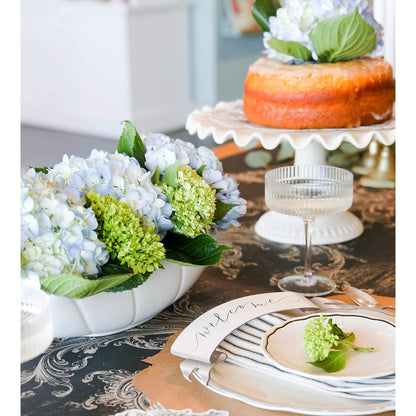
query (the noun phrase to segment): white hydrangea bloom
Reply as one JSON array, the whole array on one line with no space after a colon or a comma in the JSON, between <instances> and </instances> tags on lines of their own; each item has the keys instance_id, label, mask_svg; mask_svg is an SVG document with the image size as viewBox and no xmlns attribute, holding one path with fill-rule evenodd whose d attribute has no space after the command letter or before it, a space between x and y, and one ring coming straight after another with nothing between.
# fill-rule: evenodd
<instances>
[{"instance_id":1,"label":"white hydrangea bloom","mask_svg":"<svg viewBox=\"0 0 416 416\"><path fill-rule=\"evenodd\" d=\"M56 165L48 173L50 180L55 181L72 203L80 205L85 205L85 194L92 190L104 196L112 196L127 204L139 215L143 218L145 226L154 225L157 233L163 238L168 230L172 228L173 224L169 219L172 209L166 198L158 187L152 184L152 172L141 167L136 159L117 152L113 154L94 149L86 159L73 156L69 157L65 156L62 162Z\"/></svg>"},{"instance_id":2,"label":"white hydrangea bloom","mask_svg":"<svg viewBox=\"0 0 416 416\"><path fill-rule=\"evenodd\" d=\"M97 234L93 231L98 225L92 210L81 207L75 207L68 203L67 197L54 184L50 182L48 176L40 172L36 173L34 169L30 169L22 176L21 183L21 266L22 276L31 279L56 275L61 273L92 274L97 274L100 266L107 262L109 256L105 249L105 245L97 239Z\"/></svg>"},{"instance_id":3,"label":"white hydrangea bloom","mask_svg":"<svg viewBox=\"0 0 416 416\"><path fill-rule=\"evenodd\" d=\"M377 45L370 56L375 57L382 55L383 39L383 28L374 18L367 0L286 0L276 12L276 16L271 16L269 19L270 32L263 32L263 43L265 48L265 52L268 56L287 63L302 63L302 61L285 54L278 53L268 45L268 41L273 37L282 40L299 42L310 50L314 59L317 60L317 55L309 38L309 34L316 26L321 21L328 18L342 15L353 12L357 6L359 12L364 19L373 27L377 36Z\"/></svg>"},{"instance_id":4,"label":"white hydrangea bloom","mask_svg":"<svg viewBox=\"0 0 416 416\"><path fill-rule=\"evenodd\" d=\"M223 173L223 168L221 163L213 151L203 145L197 148L191 143L178 139L172 139L165 135L161 134L150 133L148 134L140 134L146 147L146 161L145 166L149 169L154 170L158 167L162 176L167 166L181 159L181 164L189 166L196 171L205 165L202 175L203 179L212 186L214 190L221 190L216 193L216 198L227 204L240 204L232 208L221 221L211 227L214 229L225 229L232 225L239 226L237 219L246 212L246 201L239 197L238 184L234 179Z\"/></svg>"},{"instance_id":5,"label":"white hydrangea bloom","mask_svg":"<svg viewBox=\"0 0 416 416\"><path fill-rule=\"evenodd\" d=\"M141 135L144 139L144 143L146 147L145 160L146 158L145 166L149 171L153 172L159 167L159 173L163 175L167 167L175 162L179 159L181 159L181 165L185 166L189 164L189 160L186 152L184 152L180 145L178 146L172 141L170 137L160 133L150 133Z\"/></svg>"}]
</instances>

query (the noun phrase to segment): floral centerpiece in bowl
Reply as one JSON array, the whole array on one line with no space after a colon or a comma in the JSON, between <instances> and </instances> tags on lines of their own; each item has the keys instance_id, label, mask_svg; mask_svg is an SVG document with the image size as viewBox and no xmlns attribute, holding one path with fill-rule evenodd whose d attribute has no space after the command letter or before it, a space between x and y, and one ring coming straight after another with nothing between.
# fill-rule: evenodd
<instances>
[{"instance_id":1,"label":"floral centerpiece in bowl","mask_svg":"<svg viewBox=\"0 0 416 416\"><path fill-rule=\"evenodd\" d=\"M218 233L226 228L239 225L237 219L246 211L246 201L240 197L236 181L223 172L222 164L211 150L202 146L198 148L179 139L174 140L165 135L152 133L140 136L131 122L126 121L115 153L93 150L87 158L64 155L62 162L47 168L29 168L21 177L21 276L51 294L55 336L79 335L115 332L133 326L150 318L180 297L197 279L203 267L216 264L228 247L216 244Z\"/></svg>"}]
</instances>

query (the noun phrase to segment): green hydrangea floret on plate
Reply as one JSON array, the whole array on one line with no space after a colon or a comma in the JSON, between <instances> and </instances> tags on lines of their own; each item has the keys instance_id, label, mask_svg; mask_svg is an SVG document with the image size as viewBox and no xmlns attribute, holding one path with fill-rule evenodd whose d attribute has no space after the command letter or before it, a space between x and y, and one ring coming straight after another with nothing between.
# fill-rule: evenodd
<instances>
[{"instance_id":1,"label":"green hydrangea floret on plate","mask_svg":"<svg viewBox=\"0 0 416 416\"><path fill-rule=\"evenodd\" d=\"M313 360L308 363L316 367L321 368L326 372L334 372L339 371L344 368L346 361L345 355L347 351L362 352L374 352L375 348L370 348L360 347L353 344L355 337L354 332L345 333L337 325L332 323L332 318L328 318L321 314L318 318L312 319L305 325L303 336L303 344L305 353Z\"/></svg>"},{"instance_id":2,"label":"green hydrangea floret on plate","mask_svg":"<svg viewBox=\"0 0 416 416\"><path fill-rule=\"evenodd\" d=\"M188 166L182 166L177 168L173 166L172 171L176 171L176 176L173 172L172 178L169 178L169 174L165 177L165 182L162 186L162 192L167 196L168 200L172 205L173 213L171 219L174 224L173 232L191 237L195 237L208 231L212 223L214 217L216 206L215 190L194 170Z\"/></svg>"},{"instance_id":3,"label":"green hydrangea floret on plate","mask_svg":"<svg viewBox=\"0 0 416 416\"><path fill-rule=\"evenodd\" d=\"M117 259L121 265L127 264L134 272L143 274L148 272L152 272L160 267L160 260L165 257L165 250L163 245L153 226L149 226L144 228L142 219L134 213L133 209L126 204L121 202L112 196L103 196L93 191L87 192L87 197L96 216L98 223L97 231L100 241L106 244L106 248L112 259Z\"/></svg>"},{"instance_id":4,"label":"green hydrangea floret on plate","mask_svg":"<svg viewBox=\"0 0 416 416\"><path fill-rule=\"evenodd\" d=\"M305 349L305 353L314 361L322 361L327 357L332 347L338 345L339 337L334 332L331 324L322 314L319 318L311 320L306 324L304 332L304 340L303 344Z\"/></svg>"}]
</instances>

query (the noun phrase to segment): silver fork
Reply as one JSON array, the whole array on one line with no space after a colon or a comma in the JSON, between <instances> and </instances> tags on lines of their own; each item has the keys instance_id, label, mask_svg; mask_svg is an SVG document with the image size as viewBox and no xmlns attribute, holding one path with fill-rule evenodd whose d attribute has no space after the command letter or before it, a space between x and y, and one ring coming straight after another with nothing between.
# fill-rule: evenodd
<instances>
[{"instance_id":1,"label":"silver fork","mask_svg":"<svg viewBox=\"0 0 416 416\"><path fill-rule=\"evenodd\" d=\"M146 410L149 415L150 416L175 416L175 414L171 412L171 411L167 409L159 402L158 401L155 405L149 406L150 407Z\"/></svg>"}]
</instances>

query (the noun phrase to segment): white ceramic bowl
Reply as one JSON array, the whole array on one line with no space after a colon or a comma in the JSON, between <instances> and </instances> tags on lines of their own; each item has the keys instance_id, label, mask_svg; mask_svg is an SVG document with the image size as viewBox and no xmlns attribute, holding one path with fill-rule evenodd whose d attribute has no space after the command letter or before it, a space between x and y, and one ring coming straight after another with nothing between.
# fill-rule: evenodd
<instances>
[{"instance_id":1,"label":"white ceramic bowl","mask_svg":"<svg viewBox=\"0 0 416 416\"><path fill-rule=\"evenodd\" d=\"M112 334L133 327L150 319L181 297L196 281L204 268L183 266L166 261L162 261L163 268L154 272L145 283L132 290L114 293L103 292L83 299L73 299L51 295L51 302L54 337L63 337L87 335L94 336Z\"/></svg>"}]
</instances>

